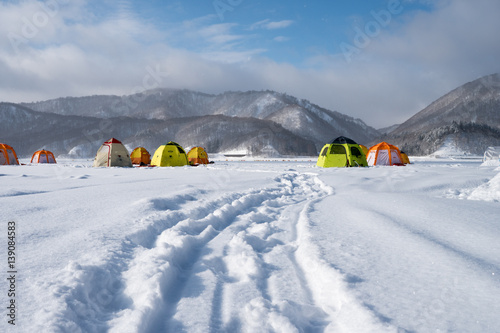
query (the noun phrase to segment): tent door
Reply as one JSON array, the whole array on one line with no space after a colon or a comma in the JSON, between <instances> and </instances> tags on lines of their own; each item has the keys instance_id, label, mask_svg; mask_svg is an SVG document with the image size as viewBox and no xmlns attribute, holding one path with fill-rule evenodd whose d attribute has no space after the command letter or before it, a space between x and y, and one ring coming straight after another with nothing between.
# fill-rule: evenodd
<instances>
[{"instance_id":1,"label":"tent door","mask_svg":"<svg viewBox=\"0 0 500 333\"><path fill-rule=\"evenodd\" d=\"M387 150L379 150L378 152L377 161L377 165L391 165L389 157L389 151Z\"/></svg>"},{"instance_id":2,"label":"tent door","mask_svg":"<svg viewBox=\"0 0 500 333\"><path fill-rule=\"evenodd\" d=\"M104 145L99 148L99 149L96 155L94 163L94 166L109 166L110 158L110 148L108 145Z\"/></svg>"},{"instance_id":3,"label":"tent door","mask_svg":"<svg viewBox=\"0 0 500 333\"><path fill-rule=\"evenodd\" d=\"M350 147L350 151L351 153L350 155L351 161L350 165L354 167L358 167L363 166L366 164L366 160L360 149L359 149L356 147Z\"/></svg>"},{"instance_id":4,"label":"tent door","mask_svg":"<svg viewBox=\"0 0 500 333\"><path fill-rule=\"evenodd\" d=\"M333 165L339 167L348 166L348 160L345 148L341 145L332 145L330 152L330 157L328 158L332 161Z\"/></svg>"},{"instance_id":5,"label":"tent door","mask_svg":"<svg viewBox=\"0 0 500 333\"><path fill-rule=\"evenodd\" d=\"M402 164L402 163L401 159L400 159L397 151L392 149L391 150L391 165L394 164Z\"/></svg>"}]
</instances>

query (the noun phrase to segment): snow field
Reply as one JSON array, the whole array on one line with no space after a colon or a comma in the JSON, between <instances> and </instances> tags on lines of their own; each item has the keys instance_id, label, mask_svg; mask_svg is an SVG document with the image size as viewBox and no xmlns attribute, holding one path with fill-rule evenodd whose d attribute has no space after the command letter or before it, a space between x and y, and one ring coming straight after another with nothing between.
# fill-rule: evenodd
<instances>
[{"instance_id":1,"label":"snow field","mask_svg":"<svg viewBox=\"0 0 500 333\"><path fill-rule=\"evenodd\" d=\"M206 167L110 169L89 168L86 162L71 162L54 166L5 167L0 170L0 197L5 208L0 214L3 221L15 220L19 228L19 319L18 331L93 332L410 332L452 331L495 332L500 325L497 314L500 310L496 295L500 294L500 238L499 206L496 197L499 170L469 161L422 160L411 166L340 169L321 169L306 161L222 162Z\"/></svg>"},{"instance_id":2,"label":"snow field","mask_svg":"<svg viewBox=\"0 0 500 333\"><path fill-rule=\"evenodd\" d=\"M463 192L463 186L483 186L485 174L491 174L491 170L462 169L461 177L439 173L432 174L428 168L416 168L410 172L402 168L391 170L393 180L385 186L378 186L375 193L367 191L365 186L358 184L357 188L340 186L335 196L328 197L319 204L318 211L322 213L329 207L343 207L336 210L330 225L322 224L313 235L327 255L328 261L347 275L347 280L357 295L382 321L396 325L400 330L412 332L447 331L494 332L497 312L500 308L493 295L499 290L500 246L497 241L500 232L498 220L499 205L482 202L472 205L466 200L451 200L442 198L450 187ZM375 177L366 177L373 184L377 184L381 177L387 177L387 170ZM335 232L334 240L322 236ZM372 169L359 171L366 174L377 172ZM489 311L477 311L489 303ZM323 218L319 214L313 218ZM470 181L473 176L477 181Z\"/></svg>"}]
</instances>

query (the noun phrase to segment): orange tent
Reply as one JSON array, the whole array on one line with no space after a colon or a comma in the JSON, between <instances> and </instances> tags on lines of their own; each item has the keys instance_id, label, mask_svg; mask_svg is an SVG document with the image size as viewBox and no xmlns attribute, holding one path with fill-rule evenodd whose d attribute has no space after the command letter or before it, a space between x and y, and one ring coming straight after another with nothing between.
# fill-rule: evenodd
<instances>
[{"instance_id":1,"label":"orange tent","mask_svg":"<svg viewBox=\"0 0 500 333\"><path fill-rule=\"evenodd\" d=\"M360 144L359 146L360 146L362 150L365 155L366 157L368 153L368 148L365 146Z\"/></svg>"},{"instance_id":2,"label":"orange tent","mask_svg":"<svg viewBox=\"0 0 500 333\"><path fill-rule=\"evenodd\" d=\"M45 150L40 150L35 152L32 156L30 164L31 163L46 163L55 164L56 162L55 158L52 152Z\"/></svg>"},{"instance_id":3,"label":"orange tent","mask_svg":"<svg viewBox=\"0 0 500 333\"><path fill-rule=\"evenodd\" d=\"M17 156L14 149L10 146L9 145L0 143L0 165L19 165L19 162Z\"/></svg>"},{"instance_id":4,"label":"orange tent","mask_svg":"<svg viewBox=\"0 0 500 333\"><path fill-rule=\"evenodd\" d=\"M380 165L404 165L399 148L393 145L389 144L385 142L382 142L372 147L368 150L367 161L369 166Z\"/></svg>"},{"instance_id":5,"label":"orange tent","mask_svg":"<svg viewBox=\"0 0 500 333\"><path fill-rule=\"evenodd\" d=\"M149 165L151 162L151 157L149 152L143 147L136 147L132 152L130 156L132 163L132 164L143 165Z\"/></svg>"},{"instance_id":6,"label":"orange tent","mask_svg":"<svg viewBox=\"0 0 500 333\"><path fill-rule=\"evenodd\" d=\"M205 148L199 147L195 147L191 148L187 155L189 165L208 164L209 164L208 155L204 149Z\"/></svg>"}]
</instances>

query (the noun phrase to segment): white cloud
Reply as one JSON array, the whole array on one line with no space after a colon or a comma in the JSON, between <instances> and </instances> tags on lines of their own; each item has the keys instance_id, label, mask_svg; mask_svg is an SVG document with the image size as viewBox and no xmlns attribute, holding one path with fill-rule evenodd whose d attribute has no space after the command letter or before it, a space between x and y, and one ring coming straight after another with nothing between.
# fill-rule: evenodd
<instances>
[{"instance_id":1,"label":"white cloud","mask_svg":"<svg viewBox=\"0 0 500 333\"><path fill-rule=\"evenodd\" d=\"M270 22L264 25L264 28L271 30L278 29L280 29L288 27L293 24L293 21L291 20L285 20L281 21L275 22Z\"/></svg>"},{"instance_id":2,"label":"white cloud","mask_svg":"<svg viewBox=\"0 0 500 333\"><path fill-rule=\"evenodd\" d=\"M211 44L215 44L216 47L220 47L221 45L229 43L233 43L236 41L241 40L245 38L243 35L239 35L231 33L232 29L238 25L234 24L225 23L227 24L215 24L202 27L197 33L206 41Z\"/></svg>"},{"instance_id":3,"label":"white cloud","mask_svg":"<svg viewBox=\"0 0 500 333\"><path fill-rule=\"evenodd\" d=\"M250 26L250 30L262 29L269 30L281 29L286 28L290 26L295 22L291 20L273 21L267 19L255 23Z\"/></svg>"},{"instance_id":4,"label":"white cloud","mask_svg":"<svg viewBox=\"0 0 500 333\"><path fill-rule=\"evenodd\" d=\"M204 26L199 29L200 34L204 37L210 37L225 34L227 34L237 25L233 23L224 23L222 24L215 24Z\"/></svg>"},{"instance_id":5,"label":"white cloud","mask_svg":"<svg viewBox=\"0 0 500 333\"><path fill-rule=\"evenodd\" d=\"M242 64L246 62L252 61L255 57L261 55L267 51L264 49L255 49L247 51L217 51L205 52L201 55L203 59L219 63L238 64Z\"/></svg>"},{"instance_id":6,"label":"white cloud","mask_svg":"<svg viewBox=\"0 0 500 333\"><path fill-rule=\"evenodd\" d=\"M290 38L289 37L281 36L276 36L273 40L277 42L285 42L290 40Z\"/></svg>"}]
</instances>

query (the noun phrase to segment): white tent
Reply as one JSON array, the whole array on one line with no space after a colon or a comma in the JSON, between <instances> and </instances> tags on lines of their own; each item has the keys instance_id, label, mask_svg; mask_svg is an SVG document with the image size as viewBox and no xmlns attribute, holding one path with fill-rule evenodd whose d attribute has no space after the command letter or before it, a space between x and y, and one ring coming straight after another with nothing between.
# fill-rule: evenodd
<instances>
[{"instance_id":1,"label":"white tent","mask_svg":"<svg viewBox=\"0 0 500 333\"><path fill-rule=\"evenodd\" d=\"M128 151L120 141L112 137L111 139L103 143L99 149L94 160L93 167L132 167L132 163Z\"/></svg>"},{"instance_id":2,"label":"white tent","mask_svg":"<svg viewBox=\"0 0 500 333\"><path fill-rule=\"evenodd\" d=\"M483 158L483 165L488 165L495 166L500 165L500 146L494 146L492 147L488 147L485 152Z\"/></svg>"}]
</instances>

